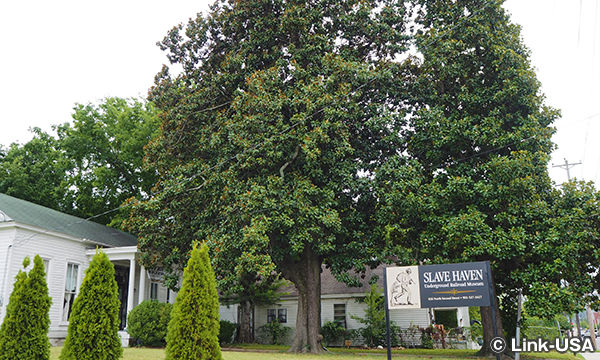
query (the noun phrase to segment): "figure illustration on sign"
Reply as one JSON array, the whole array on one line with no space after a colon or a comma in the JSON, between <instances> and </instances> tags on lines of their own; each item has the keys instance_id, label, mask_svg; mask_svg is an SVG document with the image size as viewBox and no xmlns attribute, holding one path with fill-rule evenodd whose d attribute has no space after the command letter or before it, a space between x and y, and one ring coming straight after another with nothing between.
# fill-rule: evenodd
<instances>
[{"instance_id":1,"label":"figure illustration on sign","mask_svg":"<svg viewBox=\"0 0 600 360\"><path fill-rule=\"evenodd\" d=\"M409 268L404 271L399 273L396 277L396 281L392 284L391 299L391 306L404 305L413 305L411 300L412 293L408 285L415 284L411 277L411 269ZM406 294L406 302L402 302L401 299Z\"/></svg>"}]
</instances>

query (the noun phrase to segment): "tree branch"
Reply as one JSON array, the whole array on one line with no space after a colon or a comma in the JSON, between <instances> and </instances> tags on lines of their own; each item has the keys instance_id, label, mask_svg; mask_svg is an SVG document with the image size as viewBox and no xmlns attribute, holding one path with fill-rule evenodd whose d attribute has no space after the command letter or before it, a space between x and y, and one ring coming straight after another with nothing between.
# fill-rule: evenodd
<instances>
[{"instance_id":1,"label":"tree branch","mask_svg":"<svg viewBox=\"0 0 600 360\"><path fill-rule=\"evenodd\" d=\"M297 145L295 151L295 152L291 160L287 162L281 167L279 171L283 182L284 179L284 171L287 167L288 166L294 162L297 157L299 153L299 149L300 145Z\"/></svg>"}]
</instances>

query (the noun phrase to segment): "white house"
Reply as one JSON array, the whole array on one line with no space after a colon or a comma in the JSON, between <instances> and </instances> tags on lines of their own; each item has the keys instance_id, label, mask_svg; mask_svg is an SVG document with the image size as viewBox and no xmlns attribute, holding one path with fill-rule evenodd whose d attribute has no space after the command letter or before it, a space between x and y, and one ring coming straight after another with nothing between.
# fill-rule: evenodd
<instances>
[{"instance_id":1,"label":"white house","mask_svg":"<svg viewBox=\"0 0 600 360\"><path fill-rule=\"evenodd\" d=\"M383 290L383 266L367 271L362 281L363 287L350 287L344 283L337 281L328 269L323 267L321 277L321 325L331 320L345 324L346 329L358 329L365 326L350 316L365 317L366 304L359 301L370 288L368 281L374 275L378 276L378 284L381 291ZM254 328L256 329L276 319L285 326L295 328L298 302L298 294L296 288L292 285L279 290L283 295L275 305L256 307L254 314ZM457 308L429 309L425 308L419 309L390 310L390 320L396 323L402 329L407 329L415 326L422 327L427 327L435 322L435 312L441 310L456 311L457 322L459 327L470 326L469 312L467 306ZM220 312L221 318L234 322L238 322L237 306L221 306ZM465 343L464 346L472 346Z\"/></svg>"},{"instance_id":2,"label":"white house","mask_svg":"<svg viewBox=\"0 0 600 360\"><path fill-rule=\"evenodd\" d=\"M61 344L67 334L68 318L72 303L79 291L84 273L99 246L114 264L121 303L121 330L126 329L126 313L144 299L156 299L162 302L174 302L177 294L162 286L162 274L158 271L148 271L138 263L137 239L130 234L6 195L0 193L0 324L5 315L6 308L16 275L22 267L23 259L27 256L33 258L37 253L44 259L49 290L53 301L50 311L50 327L49 336L53 345ZM350 287L337 281L325 267L321 279L322 323L329 321L341 321L349 329L357 329L363 326L349 315L364 317L365 304L357 302L369 288L367 282L374 274L379 275L379 285L383 288L383 267L367 272L363 287ZM294 327L298 301L297 292L293 285L280 290L285 294L276 305L255 308L254 329L276 319L288 327ZM412 309L408 310L395 310L390 312L391 319L403 329L414 325L425 327L432 323L435 309ZM238 322L238 310L236 305L220 307L221 319ZM468 308L457 308L458 326L469 326ZM128 344L129 337L126 331L120 331L124 346Z\"/></svg>"},{"instance_id":3,"label":"white house","mask_svg":"<svg viewBox=\"0 0 600 360\"><path fill-rule=\"evenodd\" d=\"M160 284L160 274L150 273L138 264L137 239L133 236L121 231L88 221L0 193L0 323L4 318L8 301L13 288L15 278L22 265L23 259L27 256L33 258L37 253L44 259L49 290L53 302L50 311L50 327L49 336L53 344L60 344L67 334L68 318L74 298L77 296L84 273L99 246L106 253L115 266L121 304L121 330L126 328L126 313L143 300L153 298L163 302L174 301L175 295ZM124 331L120 331L124 346L128 343L128 334Z\"/></svg>"}]
</instances>

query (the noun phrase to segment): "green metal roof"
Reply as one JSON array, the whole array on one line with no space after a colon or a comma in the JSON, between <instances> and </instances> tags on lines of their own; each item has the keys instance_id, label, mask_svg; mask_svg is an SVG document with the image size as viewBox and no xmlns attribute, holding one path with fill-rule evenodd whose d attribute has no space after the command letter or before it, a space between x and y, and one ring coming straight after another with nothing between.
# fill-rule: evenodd
<instances>
[{"instance_id":1,"label":"green metal roof","mask_svg":"<svg viewBox=\"0 0 600 360\"><path fill-rule=\"evenodd\" d=\"M137 245L137 238L130 234L96 223L70 215L29 202L0 193L0 223L13 221L29 225L53 232L61 233L79 238L91 240L103 244L116 247L125 246L133 246Z\"/></svg>"}]
</instances>

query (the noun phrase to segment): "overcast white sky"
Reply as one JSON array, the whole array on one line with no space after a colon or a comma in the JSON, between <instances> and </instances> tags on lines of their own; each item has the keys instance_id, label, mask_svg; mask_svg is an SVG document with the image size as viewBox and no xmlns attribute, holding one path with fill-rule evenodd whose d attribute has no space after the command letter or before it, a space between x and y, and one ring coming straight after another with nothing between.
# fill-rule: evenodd
<instances>
[{"instance_id":1,"label":"overcast white sky","mask_svg":"<svg viewBox=\"0 0 600 360\"><path fill-rule=\"evenodd\" d=\"M145 97L155 75L168 60L155 44L175 25L206 10L212 1L202 0L196 1L180 0L160 1L155 0L51 1L0 1L0 33L2 37L2 49L0 53L0 68L3 72L0 82L0 144L6 148L12 142L25 143L31 138L28 128L37 126L49 132L51 125L70 121L74 104L93 102L108 96L131 97ZM555 123L558 130L554 138L558 148L553 154L553 164L564 164L565 157L570 163L583 162L570 170L571 177L597 182L600 178L600 89L600 31L597 27L599 0L508 0L505 4L514 22L521 24L525 44L532 50L532 63L536 69L549 105L562 110L562 118ZM549 166L550 174L558 184L567 179L567 171Z\"/></svg>"}]
</instances>

